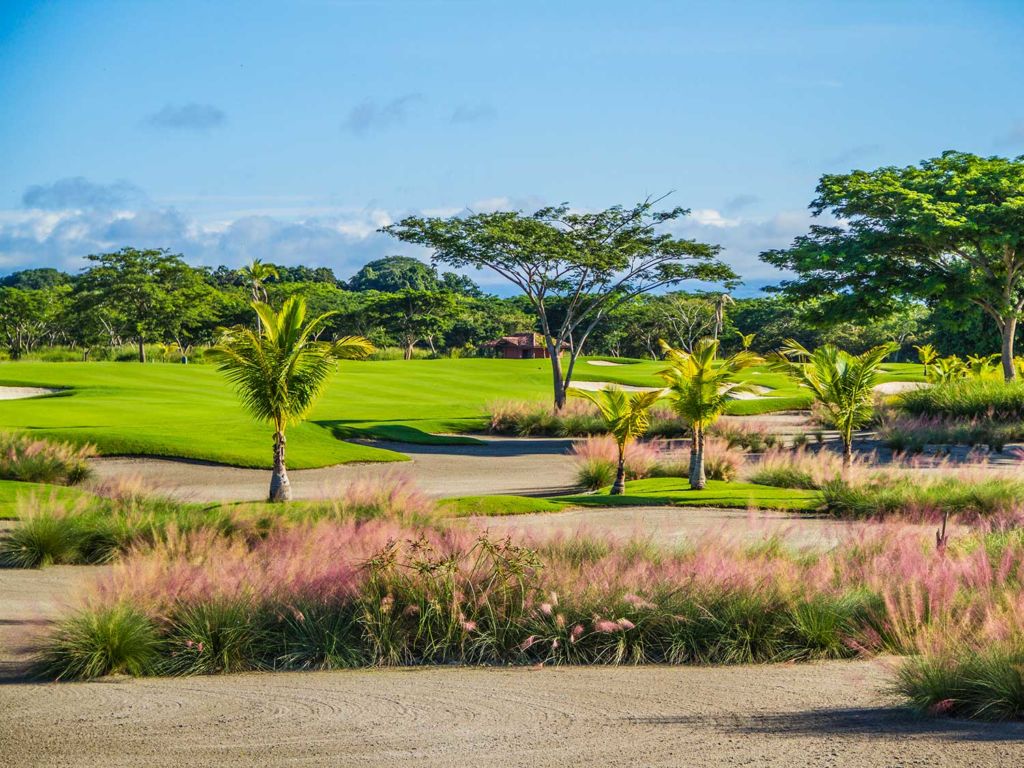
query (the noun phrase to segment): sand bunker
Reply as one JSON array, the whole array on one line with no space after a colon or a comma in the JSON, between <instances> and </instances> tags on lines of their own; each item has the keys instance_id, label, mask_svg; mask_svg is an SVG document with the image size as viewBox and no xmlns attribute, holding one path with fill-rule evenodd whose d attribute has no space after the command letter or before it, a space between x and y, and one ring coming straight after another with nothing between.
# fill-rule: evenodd
<instances>
[{"instance_id":1,"label":"sand bunker","mask_svg":"<svg viewBox=\"0 0 1024 768\"><path fill-rule=\"evenodd\" d=\"M886 382L878 384L874 386L874 391L881 394L897 394L922 388L928 386L925 382L918 382L896 381L894 382Z\"/></svg>"},{"instance_id":2,"label":"sand bunker","mask_svg":"<svg viewBox=\"0 0 1024 768\"><path fill-rule=\"evenodd\" d=\"M605 381L573 381L569 388L592 391L598 391L611 388L616 387L624 391L638 392L657 391L660 387L645 387L628 385Z\"/></svg>"},{"instance_id":3,"label":"sand bunker","mask_svg":"<svg viewBox=\"0 0 1024 768\"><path fill-rule=\"evenodd\" d=\"M624 364L618 363L609 361L599 360L594 360L590 361L587 361L589 365L600 366L620 366Z\"/></svg>"},{"instance_id":4,"label":"sand bunker","mask_svg":"<svg viewBox=\"0 0 1024 768\"><path fill-rule=\"evenodd\" d=\"M53 388L33 387L5 386L0 386L0 400L9 400L22 399L36 397L43 395L53 394L61 390Z\"/></svg>"}]
</instances>

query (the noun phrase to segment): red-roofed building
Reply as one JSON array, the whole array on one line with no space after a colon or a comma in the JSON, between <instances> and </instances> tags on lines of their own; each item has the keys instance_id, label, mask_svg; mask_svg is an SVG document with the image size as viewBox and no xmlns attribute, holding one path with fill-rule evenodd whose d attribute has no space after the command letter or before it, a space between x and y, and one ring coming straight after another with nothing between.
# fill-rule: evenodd
<instances>
[{"instance_id":1,"label":"red-roofed building","mask_svg":"<svg viewBox=\"0 0 1024 768\"><path fill-rule=\"evenodd\" d=\"M523 359L548 358L549 354L543 338L540 334L529 332L523 332L502 337L498 339L483 343L483 347L493 349L495 356L507 359ZM561 353L568 345L563 343Z\"/></svg>"}]
</instances>

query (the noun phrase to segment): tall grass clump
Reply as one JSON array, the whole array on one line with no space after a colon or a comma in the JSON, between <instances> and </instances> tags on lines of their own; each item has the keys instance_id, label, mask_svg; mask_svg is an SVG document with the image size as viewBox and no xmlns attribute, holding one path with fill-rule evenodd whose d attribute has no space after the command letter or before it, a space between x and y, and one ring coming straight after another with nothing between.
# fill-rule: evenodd
<instances>
[{"instance_id":1,"label":"tall grass clump","mask_svg":"<svg viewBox=\"0 0 1024 768\"><path fill-rule=\"evenodd\" d=\"M523 401L510 401L493 403L488 406L488 430L493 433L519 436L584 437L607 434L607 424L593 404L580 400L569 400L561 410L556 410L548 404ZM683 436L687 431L682 423L665 407L651 409L651 421L647 436L670 438Z\"/></svg>"},{"instance_id":2,"label":"tall grass clump","mask_svg":"<svg viewBox=\"0 0 1024 768\"><path fill-rule=\"evenodd\" d=\"M29 482L74 485L89 477L91 470L87 459L95 454L95 450L91 445L77 446L68 443L36 438L24 433L0 433L0 478Z\"/></svg>"},{"instance_id":3,"label":"tall grass clump","mask_svg":"<svg viewBox=\"0 0 1024 768\"><path fill-rule=\"evenodd\" d=\"M1002 451L1009 442L1024 439L1024 421L998 421L981 417L951 417L940 415L915 415L887 414L882 417L876 431L879 440L896 453L921 453L927 446L953 445L984 446L993 451Z\"/></svg>"},{"instance_id":4,"label":"tall grass clump","mask_svg":"<svg viewBox=\"0 0 1024 768\"><path fill-rule=\"evenodd\" d=\"M626 479L641 479L649 477L687 477L689 473L689 444L668 449L659 441L634 442L626 456ZM592 491L610 485L615 478L617 462L617 451L614 440L608 436L596 436L574 442L571 451L572 456L577 468L577 484ZM745 460L745 453L720 438L710 435L706 439L705 471L709 479L731 481L738 476Z\"/></svg>"},{"instance_id":5,"label":"tall grass clump","mask_svg":"<svg viewBox=\"0 0 1024 768\"><path fill-rule=\"evenodd\" d=\"M937 384L903 393L895 400L899 409L913 416L937 416L962 419L982 418L995 421L1024 421L1024 381L1005 382L1000 380L969 378Z\"/></svg>"},{"instance_id":6,"label":"tall grass clump","mask_svg":"<svg viewBox=\"0 0 1024 768\"><path fill-rule=\"evenodd\" d=\"M647 542L581 535L543 539L497 540L462 529L411 528L386 520L323 521L274 531L251 544L195 532L181 541L136 550L104 578L86 606L44 641L42 653L50 677L86 677L119 670L137 674L203 674L259 669L298 669L429 663L528 664L750 663L847 657L878 652L903 653L929 659L962 638L975 637L981 648L1020 637L1024 628L1024 605L1020 601L1024 564L1024 537L984 534L937 552L917 529L885 524L856 529L835 548L810 557L774 544L755 547L709 535L680 550L663 550ZM119 651L120 623L135 627L144 651L130 655ZM119 611L131 611L124 622L112 623Z\"/></svg>"}]
</instances>

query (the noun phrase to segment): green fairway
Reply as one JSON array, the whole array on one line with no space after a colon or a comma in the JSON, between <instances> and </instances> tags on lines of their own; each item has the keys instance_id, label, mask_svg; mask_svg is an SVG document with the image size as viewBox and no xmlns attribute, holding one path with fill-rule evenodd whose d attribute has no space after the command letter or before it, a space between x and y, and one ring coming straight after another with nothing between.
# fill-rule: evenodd
<instances>
[{"instance_id":1,"label":"green fairway","mask_svg":"<svg viewBox=\"0 0 1024 768\"><path fill-rule=\"evenodd\" d=\"M625 494L616 496L609 495L607 487L596 493L555 497L551 500L576 506L700 506L734 508L765 508L795 510L812 510L821 506L821 497L817 491L779 488L755 484L709 480L702 491L691 491L688 481L683 478L650 478L627 482Z\"/></svg>"},{"instance_id":2,"label":"green fairway","mask_svg":"<svg viewBox=\"0 0 1024 768\"><path fill-rule=\"evenodd\" d=\"M509 495L494 495L492 496L471 496L447 499L440 503L440 507L445 514L455 517L476 516L503 516L564 511L568 505L550 499Z\"/></svg>"},{"instance_id":3,"label":"green fairway","mask_svg":"<svg viewBox=\"0 0 1024 768\"><path fill-rule=\"evenodd\" d=\"M0 429L27 429L46 436L95 444L103 455L130 454L191 458L247 467L269 467L271 456L270 428L255 423L242 409L224 378L212 366L167 364L0 362L0 384L67 388L60 396L0 401ZM344 361L307 422L289 428L288 461L292 468L310 468L346 462L404 460L404 454L347 442L343 438L372 437L413 443L472 442L473 438L437 437L438 433L466 433L484 429L488 404L500 400L548 401L551 397L550 366L547 360L502 360L471 358L430 360ZM747 414L798 407L807 397L784 378L765 369L752 369L748 376L772 390L772 398L734 402L735 412ZM576 367L576 380L610 381L643 386L657 386L661 362L643 361L615 366L595 366L582 359ZM917 365L890 374L895 378L914 378Z\"/></svg>"}]
</instances>

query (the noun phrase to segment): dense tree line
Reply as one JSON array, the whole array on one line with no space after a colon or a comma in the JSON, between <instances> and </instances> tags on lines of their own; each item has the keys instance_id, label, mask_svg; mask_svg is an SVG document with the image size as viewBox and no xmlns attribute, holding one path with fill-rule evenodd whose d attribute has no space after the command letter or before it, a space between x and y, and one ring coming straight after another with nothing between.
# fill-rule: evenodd
<instances>
[{"instance_id":1,"label":"dense tree line","mask_svg":"<svg viewBox=\"0 0 1024 768\"><path fill-rule=\"evenodd\" d=\"M11 357L16 358L44 347L59 346L79 350L84 359L133 344L136 358L143 359L147 344L173 344L176 359L190 347L213 343L220 328L253 322L251 282L244 269L191 267L180 256L160 251L127 250L90 257L89 266L76 276L48 268L23 270L0 278L0 332ZM659 338L687 350L701 337L719 335L726 352L741 348L740 334L755 334L751 348L763 352L777 349L790 337L811 348L829 341L856 353L888 341L897 341L902 359L912 358L912 345L930 342L949 355L999 350L1000 337L980 309L906 301L870 320L823 323L819 303L777 295L729 300L721 329L716 328L716 307L721 303L720 294L672 291L638 296L613 308L595 325L583 351L588 354L645 358L659 356ZM540 329L528 298L490 296L465 276L437 271L419 260L397 256L371 262L345 281L325 267L278 267L262 287L271 305L280 306L290 295L304 296L312 313L335 312L324 332L330 336L362 334L381 347L396 347L406 354L471 355L486 353L483 343L505 334ZM547 309L557 323L564 309L556 298Z\"/></svg>"}]
</instances>

